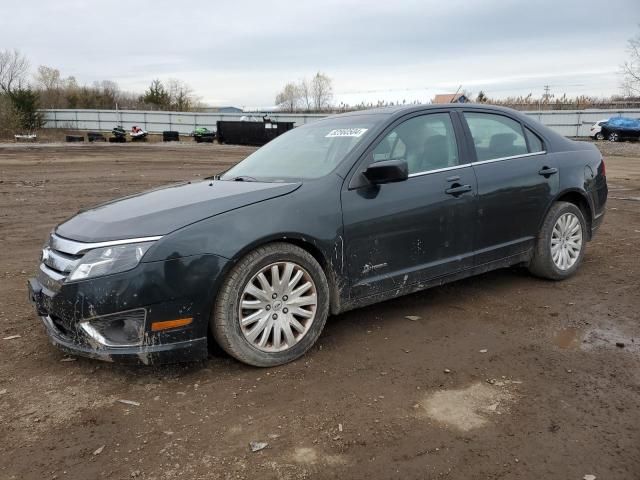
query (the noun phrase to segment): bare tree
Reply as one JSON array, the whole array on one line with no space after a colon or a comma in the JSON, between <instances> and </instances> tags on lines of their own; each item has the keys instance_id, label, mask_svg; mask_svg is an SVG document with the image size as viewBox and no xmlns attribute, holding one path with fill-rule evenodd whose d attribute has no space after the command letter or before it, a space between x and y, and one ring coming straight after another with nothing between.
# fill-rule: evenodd
<instances>
[{"instance_id":1,"label":"bare tree","mask_svg":"<svg viewBox=\"0 0 640 480\"><path fill-rule=\"evenodd\" d=\"M318 71L311 81L311 87L314 109L317 111L321 111L324 109L329 107L333 96L332 80L326 75Z\"/></svg>"},{"instance_id":2,"label":"bare tree","mask_svg":"<svg viewBox=\"0 0 640 480\"><path fill-rule=\"evenodd\" d=\"M120 89L117 83L113 81L109 80L103 80L97 84L97 88L102 94L105 103L114 105L119 103L120 97Z\"/></svg>"},{"instance_id":3,"label":"bare tree","mask_svg":"<svg viewBox=\"0 0 640 480\"><path fill-rule=\"evenodd\" d=\"M40 92L40 101L41 105L51 108L61 108L64 100L63 95L63 82L60 75L60 71L57 69L43 65L40 65L37 70L36 74L34 76L35 86Z\"/></svg>"},{"instance_id":4,"label":"bare tree","mask_svg":"<svg viewBox=\"0 0 640 480\"><path fill-rule=\"evenodd\" d=\"M190 86L181 80L175 79L169 79L167 82L167 92L169 96L170 108L179 111L189 111L196 107L198 100Z\"/></svg>"},{"instance_id":5,"label":"bare tree","mask_svg":"<svg viewBox=\"0 0 640 480\"><path fill-rule=\"evenodd\" d=\"M310 111L312 107L313 103L313 99L312 90L311 86L308 80L305 78L299 81L299 92L302 104L303 104L306 111Z\"/></svg>"},{"instance_id":6,"label":"bare tree","mask_svg":"<svg viewBox=\"0 0 640 480\"><path fill-rule=\"evenodd\" d=\"M70 76L65 79L62 82L64 88L73 90L78 88L78 83L75 77L74 76Z\"/></svg>"},{"instance_id":7,"label":"bare tree","mask_svg":"<svg viewBox=\"0 0 640 480\"><path fill-rule=\"evenodd\" d=\"M640 32L628 41L628 45L627 49L629 54L629 60L622 65L623 81L622 87L626 96L634 96L640 94Z\"/></svg>"},{"instance_id":8,"label":"bare tree","mask_svg":"<svg viewBox=\"0 0 640 480\"><path fill-rule=\"evenodd\" d=\"M9 94L16 89L20 89L24 87L26 83L26 78L29 68L29 62L16 48L13 51L7 50L0 51L0 88L4 93Z\"/></svg>"},{"instance_id":9,"label":"bare tree","mask_svg":"<svg viewBox=\"0 0 640 480\"><path fill-rule=\"evenodd\" d=\"M294 112L297 108L300 102L301 98L300 87L293 83L287 83L281 92L277 94L275 101L278 106L284 111L290 112Z\"/></svg>"},{"instance_id":10,"label":"bare tree","mask_svg":"<svg viewBox=\"0 0 640 480\"><path fill-rule=\"evenodd\" d=\"M60 71L57 69L43 65L40 65L37 70L36 74L34 75L35 85L38 88L42 90L51 90L55 89L60 88L62 82L61 81Z\"/></svg>"}]
</instances>

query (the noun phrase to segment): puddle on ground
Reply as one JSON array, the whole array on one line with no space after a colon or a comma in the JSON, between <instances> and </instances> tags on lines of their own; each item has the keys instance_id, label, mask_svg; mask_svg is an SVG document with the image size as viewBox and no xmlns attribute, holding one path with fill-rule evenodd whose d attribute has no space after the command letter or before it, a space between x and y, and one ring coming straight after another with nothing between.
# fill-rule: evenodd
<instances>
[{"instance_id":1,"label":"puddle on ground","mask_svg":"<svg viewBox=\"0 0 640 480\"><path fill-rule=\"evenodd\" d=\"M593 350L606 348L629 352L640 352L640 340L632 337L617 329L610 327L611 328L594 329L590 331L585 335L584 340L581 346L583 350ZM617 344L624 345L623 347L616 346Z\"/></svg>"},{"instance_id":2,"label":"puddle on ground","mask_svg":"<svg viewBox=\"0 0 640 480\"><path fill-rule=\"evenodd\" d=\"M555 336L552 342L557 346L563 349L576 349L580 346L581 340L582 335L580 330L576 328L571 327L560 330Z\"/></svg>"},{"instance_id":3,"label":"puddle on ground","mask_svg":"<svg viewBox=\"0 0 640 480\"><path fill-rule=\"evenodd\" d=\"M499 386L486 383L476 383L464 389L450 390L442 390L426 395L421 405L425 416L446 425L463 431L467 431L485 426L489 422L492 415L507 413L510 405L514 399L514 395L504 386L519 382L503 381Z\"/></svg>"},{"instance_id":4,"label":"puddle on ground","mask_svg":"<svg viewBox=\"0 0 640 480\"><path fill-rule=\"evenodd\" d=\"M572 350L580 349L585 351L602 349L604 348L621 350L633 352L640 352L640 341L614 327L598 328L591 329L586 332L582 329L571 327L560 329L553 338L553 344L560 348ZM624 346L617 346L619 344Z\"/></svg>"}]
</instances>

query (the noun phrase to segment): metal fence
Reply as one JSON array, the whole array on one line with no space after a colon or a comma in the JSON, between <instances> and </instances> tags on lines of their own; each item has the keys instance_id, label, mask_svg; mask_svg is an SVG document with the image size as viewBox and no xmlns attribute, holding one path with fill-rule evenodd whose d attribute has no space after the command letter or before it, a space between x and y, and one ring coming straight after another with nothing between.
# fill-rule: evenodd
<instances>
[{"instance_id":1,"label":"metal fence","mask_svg":"<svg viewBox=\"0 0 640 480\"><path fill-rule=\"evenodd\" d=\"M590 135L589 129L595 122L612 118L617 117L640 118L640 109L620 109L616 110L600 109L594 109L592 110L581 110L565 111L561 110L553 111L533 111L521 112L527 115L531 116L543 124L563 135L569 137L585 137Z\"/></svg>"},{"instance_id":2,"label":"metal fence","mask_svg":"<svg viewBox=\"0 0 640 480\"><path fill-rule=\"evenodd\" d=\"M46 128L55 128L73 130L109 131L117 124L128 130L136 125L151 133L160 133L167 130L177 131L184 135L189 133L198 127L206 127L214 131L217 120L238 121L244 117L248 119L256 118L261 120L263 113L208 113L117 110L94 110L52 109L42 111ZM565 136L574 137L588 136L590 127L595 121L621 116L635 118L640 118L640 109L594 109L586 110L526 111L522 113L533 117L540 122ZM292 122L296 127L327 116L322 114L296 114L272 113L268 115L272 120Z\"/></svg>"},{"instance_id":3,"label":"metal fence","mask_svg":"<svg viewBox=\"0 0 640 480\"><path fill-rule=\"evenodd\" d=\"M55 128L71 130L109 131L118 124L129 131L135 125L151 133L161 133L165 131L177 131L181 134L188 134L198 127L205 127L211 130L215 130L217 121L240 121L243 117L249 120L262 120L263 114L255 113L206 113L151 111L127 110L86 110L64 109L52 109L48 110L42 110L45 128ZM268 114L271 119L280 121L293 122L295 127L326 116L321 114Z\"/></svg>"}]
</instances>

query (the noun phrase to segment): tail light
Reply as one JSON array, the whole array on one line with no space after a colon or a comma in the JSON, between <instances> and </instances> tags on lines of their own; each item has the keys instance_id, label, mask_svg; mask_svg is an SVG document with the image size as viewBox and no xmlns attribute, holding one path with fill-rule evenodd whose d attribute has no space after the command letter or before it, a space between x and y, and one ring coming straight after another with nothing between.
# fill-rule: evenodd
<instances>
[{"instance_id":1,"label":"tail light","mask_svg":"<svg viewBox=\"0 0 640 480\"><path fill-rule=\"evenodd\" d=\"M602 171L602 175L606 177L606 166L603 158L601 158Z\"/></svg>"}]
</instances>

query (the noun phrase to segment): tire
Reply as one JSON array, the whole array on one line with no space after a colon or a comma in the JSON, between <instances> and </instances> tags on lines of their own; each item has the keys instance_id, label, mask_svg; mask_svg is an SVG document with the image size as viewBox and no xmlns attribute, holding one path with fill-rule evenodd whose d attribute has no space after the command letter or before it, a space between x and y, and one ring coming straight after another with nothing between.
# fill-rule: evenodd
<instances>
[{"instance_id":1,"label":"tire","mask_svg":"<svg viewBox=\"0 0 640 480\"><path fill-rule=\"evenodd\" d=\"M602 132L597 132L595 136L595 140L601 141L605 139L604 134L603 136Z\"/></svg>"},{"instance_id":2,"label":"tire","mask_svg":"<svg viewBox=\"0 0 640 480\"><path fill-rule=\"evenodd\" d=\"M89 142L104 141L106 141L106 139L102 133L96 132L88 132L87 134L87 138Z\"/></svg>"},{"instance_id":3,"label":"tire","mask_svg":"<svg viewBox=\"0 0 640 480\"><path fill-rule=\"evenodd\" d=\"M163 141L167 142L168 141L179 141L179 132L177 131L163 131Z\"/></svg>"},{"instance_id":4,"label":"tire","mask_svg":"<svg viewBox=\"0 0 640 480\"><path fill-rule=\"evenodd\" d=\"M226 276L218 293L210 321L211 332L219 346L235 359L250 365L260 367L270 367L285 364L302 356L313 346L323 329L329 312L329 289L326 277L321 267L312 255L299 247L286 243L273 243L250 252L237 263ZM300 286L310 283L310 287L292 299L288 299L286 288L270 290L257 278L261 273L268 286L275 284L270 272L275 265L278 270L278 279L286 275L285 268L291 264L295 265L289 273L292 280L301 275L289 293L293 295ZM257 286L268 295L253 296L244 289ZM315 289L315 305L294 306L292 302L314 301L313 290ZM310 318L296 316L295 311L314 312ZM241 301L245 304L261 304L265 307L253 305L248 309L240 309ZM258 320L247 322L253 313ZM293 318L298 324L288 323L288 318ZM247 323L241 327L241 316ZM279 326L287 326L288 334Z\"/></svg>"},{"instance_id":5,"label":"tire","mask_svg":"<svg viewBox=\"0 0 640 480\"><path fill-rule=\"evenodd\" d=\"M582 212L576 205L566 202L557 202L550 209L544 221L535 244L533 255L528 268L533 275L552 280L562 280L571 276L577 271L584 257L587 239L587 225ZM567 224L567 229L563 229L559 222L561 218L578 221L574 224ZM575 249L574 245L578 243L576 240L578 233L572 234L575 229L580 235L579 250ZM552 250L554 242L559 247L555 247L560 254L557 260ZM567 263L563 265L563 255L562 251L565 247L568 252L566 257ZM562 240L565 235L570 237L570 241ZM559 238L556 234L560 233Z\"/></svg>"},{"instance_id":6,"label":"tire","mask_svg":"<svg viewBox=\"0 0 640 480\"><path fill-rule=\"evenodd\" d=\"M611 142L616 142L620 141L620 137L618 133L616 132L611 132L608 136L608 140Z\"/></svg>"}]
</instances>

